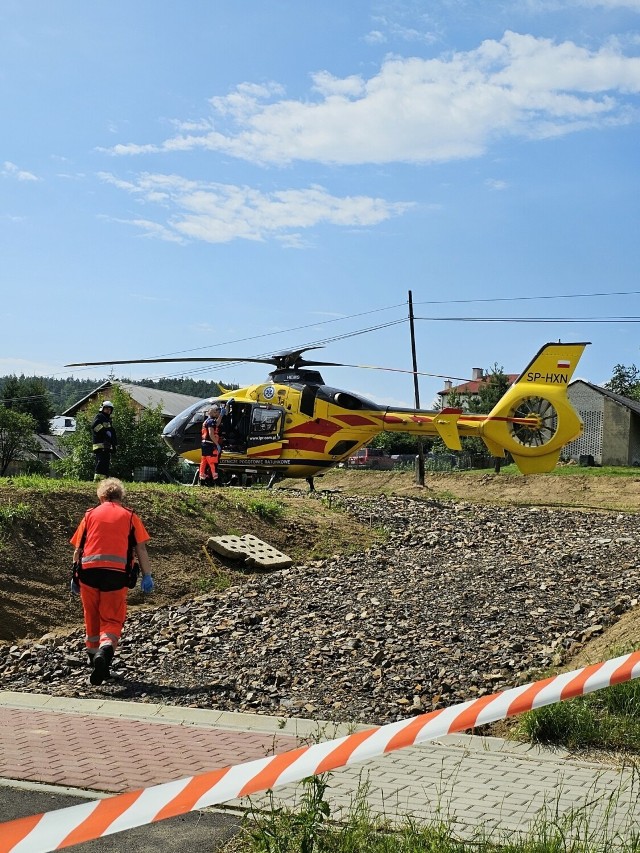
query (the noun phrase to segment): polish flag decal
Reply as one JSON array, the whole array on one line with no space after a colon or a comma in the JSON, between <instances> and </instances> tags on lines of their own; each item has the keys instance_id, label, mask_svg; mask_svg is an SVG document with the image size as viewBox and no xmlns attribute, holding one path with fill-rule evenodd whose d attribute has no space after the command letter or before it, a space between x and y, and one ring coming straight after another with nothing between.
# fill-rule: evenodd
<instances>
[{"instance_id":1,"label":"polish flag decal","mask_svg":"<svg viewBox=\"0 0 640 853\"><path fill-rule=\"evenodd\" d=\"M567 369L571 366L571 362L568 360L558 360L557 365L557 367L563 369Z\"/></svg>"}]
</instances>

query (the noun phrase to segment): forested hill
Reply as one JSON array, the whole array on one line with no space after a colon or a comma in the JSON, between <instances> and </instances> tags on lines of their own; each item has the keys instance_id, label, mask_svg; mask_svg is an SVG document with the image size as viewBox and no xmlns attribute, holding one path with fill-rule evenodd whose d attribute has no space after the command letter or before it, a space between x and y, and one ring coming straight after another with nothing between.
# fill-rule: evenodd
<instances>
[{"instance_id":1,"label":"forested hill","mask_svg":"<svg viewBox=\"0 0 640 853\"><path fill-rule=\"evenodd\" d=\"M21 376L18 380L23 382L35 379L43 384L50 397L50 402L56 414L60 414L84 397L104 382L105 378L99 379L86 378L78 379L58 379L50 377L27 377ZM238 385L224 385L214 382L184 378L171 378L157 380L145 379L136 381L124 378L120 381L201 398L216 396L226 390L236 389ZM10 379L15 382L16 376L1 376L0 381L0 393Z\"/></svg>"}]
</instances>

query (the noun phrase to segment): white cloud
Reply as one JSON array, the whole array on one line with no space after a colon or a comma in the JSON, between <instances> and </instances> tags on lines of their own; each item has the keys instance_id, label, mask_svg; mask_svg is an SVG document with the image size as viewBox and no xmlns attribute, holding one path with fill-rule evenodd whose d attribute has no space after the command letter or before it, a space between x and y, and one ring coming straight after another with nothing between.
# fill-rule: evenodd
<instances>
[{"instance_id":1,"label":"white cloud","mask_svg":"<svg viewBox=\"0 0 640 853\"><path fill-rule=\"evenodd\" d=\"M367 44L374 45L382 44L386 42L386 38L384 34L379 30L372 30L363 37L363 39Z\"/></svg>"},{"instance_id":2,"label":"white cloud","mask_svg":"<svg viewBox=\"0 0 640 853\"><path fill-rule=\"evenodd\" d=\"M303 245L299 230L324 224L354 227L370 227L403 213L413 205L403 202L391 203L382 199L362 196L335 197L320 186L277 191L267 194L248 187L188 180L176 175L142 174L133 181L124 181L109 173L100 173L101 179L137 197L144 203L158 205L168 211L164 224L144 218L126 221L143 231L146 236L177 242L192 239L213 243L223 243L240 238L257 241L273 238L281 240L287 247L299 247Z\"/></svg>"},{"instance_id":3,"label":"white cloud","mask_svg":"<svg viewBox=\"0 0 640 853\"><path fill-rule=\"evenodd\" d=\"M507 182L503 180L499 179L485 179L485 185L490 189L495 191L499 191L506 190L509 186Z\"/></svg>"},{"instance_id":4,"label":"white cloud","mask_svg":"<svg viewBox=\"0 0 640 853\"><path fill-rule=\"evenodd\" d=\"M376 75L368 79L355 75L339 79L325 70L313 74L310 96L297 100L284 98L277 84L259 85L243 83L227 96L211 98L212 116L183 125L179 134L159 144L126 144L110 149L113 154L135 154L198 149L216 151L261 164L284 164L296 160L340 164L403 162L439 162L481 156L495 140L513 138L545 138L637 119L637 96L640 91L640 58L623 54L618 44L610 43L593 52L570 41L562 43L507 31L500 40L487 40L474 49L433 59L388 57Z\"/></svg>"},{"instance_id":5,"label":"white cloud","mask_svg":"<svg viewBox=\"0 0 640 853\"><path fill-rule=\"evenodd\" d=\"M40 179L32 173L21 169L13 163L9 161L4 161L0 176L7 178L12 178L19 181L39 181Z\"/></svg>"},{"instance_id":6,"label":"white cloud","mask_svg":"<svg viewBox=\"0 0 640 853\"><path fill-rule=\"evenodd\" d=\"M607 9L628 9L638 11L640 12L640 0L574 0L575 5L587 7L601 7Z\"/></svg>"}]
</instances>

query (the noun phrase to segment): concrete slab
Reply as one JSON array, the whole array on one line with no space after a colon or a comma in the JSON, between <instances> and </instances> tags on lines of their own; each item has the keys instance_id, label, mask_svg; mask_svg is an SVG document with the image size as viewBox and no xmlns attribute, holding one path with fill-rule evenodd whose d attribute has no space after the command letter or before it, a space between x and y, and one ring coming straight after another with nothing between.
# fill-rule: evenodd
<instances>
[{"instance_id":1,"label":"concrete slab","mask_svg":"<svg viewBox=\"0 0 640 853\"><path fill-rule=\"evenodd\" d=\"M289 557L258 538L250 534L240 536L230 535L210 537L206 547L227 558L242 560L247 565L252 565L268 568L286 568L293 565L293 560Z\"/></svg>"}]
</instances>

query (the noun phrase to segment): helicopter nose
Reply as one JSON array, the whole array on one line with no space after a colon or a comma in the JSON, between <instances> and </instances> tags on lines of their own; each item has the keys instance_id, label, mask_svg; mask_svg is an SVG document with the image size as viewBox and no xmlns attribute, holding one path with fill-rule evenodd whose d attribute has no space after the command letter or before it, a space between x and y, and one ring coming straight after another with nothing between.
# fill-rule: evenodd
<instances>
[{"instance_id":1,"label":"helicopter nose","mask_svg":"<svg viewBox=\"0 0 640 853\"><path fill-rule=\"evenodd\" d=\"M177 454L181 454L187 451L196 449L199 445L200 434L188 435L185 430L187 424L184 419L177 417L164 426L162 437L166 444Z\"/></svg>"}]
</instances>

